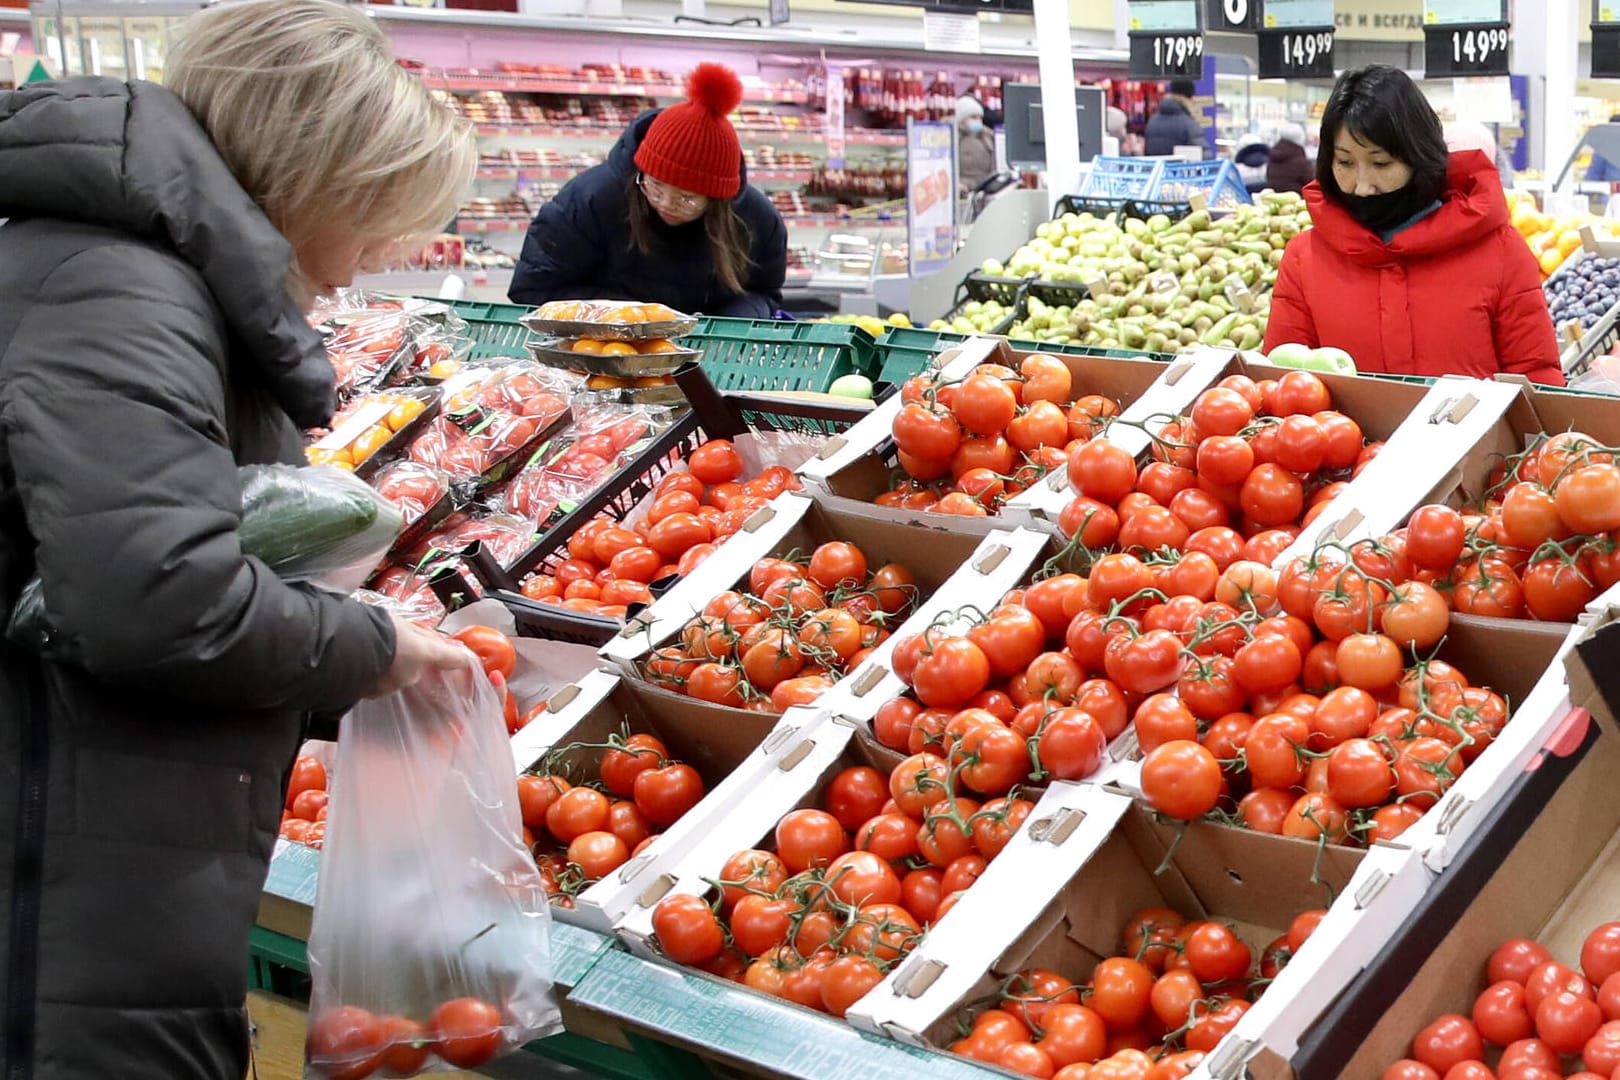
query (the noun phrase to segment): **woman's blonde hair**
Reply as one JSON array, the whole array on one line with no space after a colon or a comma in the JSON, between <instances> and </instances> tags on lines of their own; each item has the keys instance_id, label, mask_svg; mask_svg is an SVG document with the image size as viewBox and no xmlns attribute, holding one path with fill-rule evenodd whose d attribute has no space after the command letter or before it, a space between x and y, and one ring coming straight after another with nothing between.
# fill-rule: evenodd
<instances>
[{"instance_id":1,"label":"woman's blonde hair","mask_svg":"<svg viewBox=\"0 0 1620 1080\"><path fill-rule=\"evenodd\" d=\"M477 165L477 151L470 125L436 100L420 80L395 63L389 41L370 18L333 0L238 0L207 9L187 19L165 66L164 82L198 118L238 181L295 246L324 229L340 225L371 244L413 237L442 228L453 218Z\"/></svg>"}]
</instances>

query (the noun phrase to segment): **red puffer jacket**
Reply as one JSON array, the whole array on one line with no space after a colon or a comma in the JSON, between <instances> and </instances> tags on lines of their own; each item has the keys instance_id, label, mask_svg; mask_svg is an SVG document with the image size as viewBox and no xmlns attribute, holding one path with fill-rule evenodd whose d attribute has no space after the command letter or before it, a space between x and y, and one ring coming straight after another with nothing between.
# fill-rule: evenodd
<instances>
[{"instance_id":1,"label":"red puffer jacket","mask_svg":"<svg viewBox=\"0 0 1620 1080\"><path fill-rule=\"evenodd\" d=\"M1499 372L1521 373L1536 383L1564 384L1555 332L1542 290L1538 263L1511 222L1495 164L1477 150L1451 156L1443 206L1385 243L1312 182L1304 192L1315 227L1296 236L1286 250L1273 296L1265 349L1287 342L1344 348L1362 371L1409 375L1461 374L1488 378Z\"/></svg>"}]
</instances>

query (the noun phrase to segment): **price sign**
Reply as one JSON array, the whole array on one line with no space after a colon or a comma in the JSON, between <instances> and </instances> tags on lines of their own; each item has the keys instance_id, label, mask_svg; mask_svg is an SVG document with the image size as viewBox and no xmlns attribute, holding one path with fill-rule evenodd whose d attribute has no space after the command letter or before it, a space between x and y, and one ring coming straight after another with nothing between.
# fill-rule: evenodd
<instances>
[{"instance_id":1,"label":"price sign","mask_svg":"<svg viewBox=\"0 0 1620 1080\"><path fill-rule=\"evenodd\" d=\"M1440 25L1478 25L1504 23L1508 21L1506 0L1424 0L1424 23L1425 27Z\"/></svg>"},{"instance_id":2,"label":"price sign","mask_svg":"<svg viewBox=\"0 0 1620 1080\"><path fill-rule=\"evenodd\" d=\"M1261 30L1258 40L1258 77L1262 79L1330 79L1334 77L1334 51L1335 33L1331 27L1317 29Z\"/></svg>"},{"instance_id":3,"label":"price sign","mask_svg":"<svg viewBox=\"0 0 1620 1080\"><path fill-rule=\"evenodd\" d=\"M1509 71L1508 53L1509 27L1506 23L1488 24L1425 26L1425 76L1431 78L1508 75Z\"/></svg>"},{"instance_id":4,"label":"price sign","mask_svg":"<svg viewBox=\"0 0 1620 1080\"><path fill-rule=\"evenodd\" d=\"M1214 32L1254 32L1261 27L1263 0L1205 0L1205 24L1208 30Z\"/></svg>"},{"instance_id":5,"label":"price sign","mask_svg":"<svg viewBox=\"0 0 1620 1080\"><path fill-rule=\"evenodd\" d=\"M1202 33L1165 34L1145 32L1131 32L1130 37L1129 76L1136 79L1197 78L1202 75L1205 42Z\"/></svg>"},{"instance_id":6,"label":"price sign","mask_svg":"<svg viewBox=\"0 0 1620 1080\"><path fill-rule=\"evenodd\" d=\"M1592 37L1591 53L1593 78L1620 78L1620 4L1607 0L1593 0L1591 25Z\"/></svg>"}]
</instances>

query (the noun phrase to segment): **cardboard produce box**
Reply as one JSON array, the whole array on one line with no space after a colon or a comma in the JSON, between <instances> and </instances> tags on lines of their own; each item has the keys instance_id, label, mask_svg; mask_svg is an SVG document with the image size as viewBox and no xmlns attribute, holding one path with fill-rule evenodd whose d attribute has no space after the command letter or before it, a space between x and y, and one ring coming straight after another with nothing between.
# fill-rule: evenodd
<instances>
[{"instance_id":1,"label":"cardboard produce box","mask_svg":"<svg viewBox=\"0 0 1620 1080\"><path fill-rule=\"evenodd\" d=\"M847 517L797 493L780 497L759 513L765 516L747 545L730 554L723 548L661 599L644 619L648 629L635 622L601 650L601 656L629 679L645 699L703 712L715 725L729 724L750 713L746 710L704 702L646 683L639 666L660 643L670 640L716 594L746 580L755 560L769 554L783 555L795 550L805 557L820 543L845 539L860 546L873 570L887 562L900 562L914 573L919 591L917 607L886 641L814 705L859 720L868 720L902 685L889 672L888 659L898 641L966 604L989 609L1012 585L1044 548L1049 535L1028 530L997 531L983 537L935 532L885 521Z\"/></svg>"},{"instance_id":2,"label":"cardboard produce box","mask_svg":"<svg viewBox=\"0 0 1620 1080\"><path fill-rule=\"evenodd\" d=\"M1055 473L1049 483L1039 483L1007 502L998 514L980 518L938 514L878 506L872 500L891 488L898 461L891 433L893 422L904 403L896 395L849 431L828 441L819 454L799 469L799 476L828 506L852 515L899 522L912 522L931 528L980 533L1015 526L1055 529L1055 517L1069 497L1066 473ZM1070 368L1075 397L1098 393L1122 403L1124 419L1139 421L1156 433L1175 415L1187 409L1198 393L1235 368L1233 352L1210 349L1189 354L1167 365L1158 361L1054 354ZM953 353L942 354L940 369L946 378L963 379L982 363L999 363L1017 369L1022 360L1040 350L1019 350L1003 339L973 338ZM1145 451L1150 441L1148 431L1118 424L1109 438L1125 442L1136 453Z\"/></svg>"},{"instance_id":3,"label":"cardboard produce box","mask_svg":"<svg viewBox=\"0 0 1620 1080\"><path fill-rule=\"evenodd\" d=\"M1319 861L1314 845L1271 845L1264 836L1194 823L1177 844L1174 830L1156 823L1152 815L1123 797L1092 785L1053 785L1079 789L1085 795L1072 805L1082 822L1068 839L1041 843L1035 830L1017 850L1010 844L996 882L987 873L950 913L965 915L960 923L949 917L886 980L851 1011L853 1021L912 1044L942 1047L958 1038L959 1011L994 994L1011 974L1033 967L1045 968L1083 985L1099 961L1119 954L1121 930L1133 914L1147 907L1170 906L1190 919L1213 919L1231 926L1257 957L1304 910L1327 907L1336 894L1347 909L1358 904L1357 871L1366 853L1343 847L1325 848ZM1291 962L1306 976L1324 966L1332 951L1326 938L1313 949L1310 941ZM1403 868L1409 881L1422 877ZM1359 923L1352 910L1344 921Z\"/></svg>"},{"instance_id":4,"label":"cardboard produce box","mask_svg":"<svg viewBox=\"0 0 1620 1080\"><path fill-rule=\"evenodd\" d=\"M1485 965L1490 953L1507 938L1526 937L1542 942L1560 962L1577 966L1581 942L1594 927L1615 917L1614 898L1620 894L1620 789L1620 737L1611 729L1593 724L1585 710L1576 710L1534 767L1519 777L1509 797L1498 804L1491 826L1477 834L1368 968L1309 1032L1296 1050L1266 1047L1247 1066L1255 1080L1332 1079L1377 1080L1391 1063L1409 1055L1412 1037L1443 1012L1469 1013L1475 998L1486 986ZM1242 1074L1231 1070L1217 1075L1236 1078Z\"/></svg>"},{"instance_id":5,"label":"cardboard produce box","mask_svg":"<svg viewBox=\"0 0 1620 1080\"><path fill-rule=\"evenodd\" d=\"M757 774L768 768L813 715L795 709L781 717L745 712L733 723L715 726L696 701L679 697L673 702L651 702L637 687L612 673L597 670L554 696L545 711L514 737L514 755L520 772L535 767L555 751L558 771L577 780L597 778L604 752L598 745L622 731L651 733L663 741L673 759L693 766L704 780L705 798L657 837L641 854L575 896L573 908L552 907L555 918L606 933L668 856L708 829L710 820L725 818L751 792Z\"/></svg>"}]
</instances>

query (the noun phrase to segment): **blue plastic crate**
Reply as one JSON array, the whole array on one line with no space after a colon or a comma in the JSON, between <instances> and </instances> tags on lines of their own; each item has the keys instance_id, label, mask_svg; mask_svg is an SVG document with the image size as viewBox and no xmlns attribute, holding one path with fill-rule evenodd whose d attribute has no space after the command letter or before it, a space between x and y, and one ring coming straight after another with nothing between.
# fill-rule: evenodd
<instances>
[{"instance_id":1,"label":"blue plastic crate","mask_svg":"<svg viewBox=\"0 0 1620 1080\"><path fill-rule=\"evenodd\" d=\"M1156 185L1165 162L1158 159L1097 157L1092 163L1090 170L1077 195L1082 199L1099 197L1109 199L1148 198Z\"/></svg>"},{"instance_id":2,"label":"blue plastic crate","mask_svg":"<svg viewBox=\"0 0 1620 1080\"><path fill-rule=\"evenodd\" d=\"M1252 199L1240 177L1233 162L1224 160L1198 162L1164 161L1151 189L1145 197L1159 202L1187 203L1194 194L1203 195L1209 208L1229 208L1252 203Z\"/></svg>"}]
</instances>

